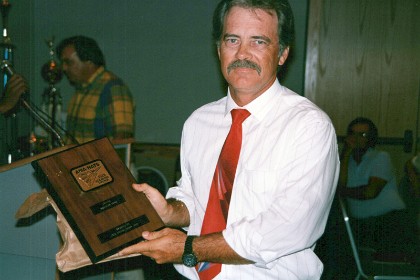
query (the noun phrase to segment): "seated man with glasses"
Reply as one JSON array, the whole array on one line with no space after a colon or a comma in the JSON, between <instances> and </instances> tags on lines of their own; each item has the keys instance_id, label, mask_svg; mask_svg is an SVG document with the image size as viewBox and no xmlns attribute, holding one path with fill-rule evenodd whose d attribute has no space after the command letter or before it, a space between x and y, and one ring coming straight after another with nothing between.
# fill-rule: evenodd
<instances>
[{"instance_id":1,"label":"seated man with glasses","mask_svg":"<svg viewBox=\"0 0 420 280\"><path fill-rule=\"evenodd\" d=\"M389 153L375 149L378 137L378 131L374 123L367 118L359 117L352 121L348 126L341 157L340 174L338 186L339 194L346 199L350 216L356 219L353 226L359 246L369 247L378 252L396 253L407 252L410 248L411 239L410 224L405 205L398 192L397 183Z\"/></svg>"}]
</instances>

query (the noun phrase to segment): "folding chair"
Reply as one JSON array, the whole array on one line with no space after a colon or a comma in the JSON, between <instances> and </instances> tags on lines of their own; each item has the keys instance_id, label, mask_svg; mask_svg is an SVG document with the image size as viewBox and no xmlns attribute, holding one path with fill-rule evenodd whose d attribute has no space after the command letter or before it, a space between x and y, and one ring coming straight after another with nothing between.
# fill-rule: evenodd
<instances>
[{"instance_id":1,"label":"folding chair","mask_svg":"<svg viewBox=\"0 0 420 280\"><path fill-rule=\"evenodd\" d=\"M389 263L381 262L381 267L378 267L380 271L376 270L375 272L375 264L371 262L370 266L372 267L372 273L370 270L367 275L364 271L362 267L362 262L354 238L350 222L350 219L347 213L346 207L344 201L340 196L339 202L342 214L344 219L346 230L348 234L352 251L358 272L354 280L363 279L388 280L419 280L420 277L415 276L417 272L415 267L408 263ZM382 268L380 268L384 265L389 266L390 271L393 271L388 275L376 275L384 273ZM404 271L403 275L393 275L394 273L398 273L400 269L404 270L405 269L409 272Z\"/></svg>"}]
</instances>

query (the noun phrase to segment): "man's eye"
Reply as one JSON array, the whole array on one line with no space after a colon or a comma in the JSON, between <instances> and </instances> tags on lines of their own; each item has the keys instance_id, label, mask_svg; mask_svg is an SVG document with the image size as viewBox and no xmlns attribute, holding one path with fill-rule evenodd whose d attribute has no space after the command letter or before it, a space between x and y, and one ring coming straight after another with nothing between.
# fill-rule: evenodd
<instances>
[{"instance_id":1,"label":"man's eye","mask_svg":"<svg viewBox=\"0 0 420 280\"><path fill-rule=\"evenodd\" d=\"M266 41L262 40L255 40L255 44L258 45L263 45L267 44Z\"/></svg>"},{"instance_id":2,"label":"man's eye","mask_svg":"<svg viewBox=\"0 0 420 280\"><path fill-rule=\"evenodd\" d=\"M234 45L238 44L239 40L238 42L238 39L234 38L227 38L225 41L226 44L229 45Z\"/></svg>"}]
</instances>

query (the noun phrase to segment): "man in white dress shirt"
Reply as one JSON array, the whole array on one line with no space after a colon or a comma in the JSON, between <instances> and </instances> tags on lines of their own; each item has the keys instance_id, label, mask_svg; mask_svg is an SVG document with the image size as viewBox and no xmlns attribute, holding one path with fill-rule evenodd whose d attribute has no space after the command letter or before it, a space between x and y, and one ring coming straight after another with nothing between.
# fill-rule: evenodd
<instances>
[{"instance_id":1,"label":"man in white dress shirt","mask_svg":"<svg viewBox=\"0 0 420 280\"><path fill-rule=\"evenodd\" d=\"M199 279L195 264L199 262L222 263L221 272L213 279L319 279L324 267L313 251L316 241L323 233L338 177L339 164L335 131L327 115L305 98L280 85L276 77L278 66L285 64L294 35L293 15L288 0L264 0L260 1L238 0L222 0L214 13L214 38L216 42L222 72L228 83L228 96L199 108L191 115L184 125L181 143L181 165L182 177L176 186L170 189L166 199L155 189L146 184L132 185L136 190L144 192L168 227L158 232L143 232L143 238L148 242L141 242L123 250L122 255L138 252L155 259L157 263L175 263L176 270L189 279ZM216 163L232 122L230 111L237 108L246 109L252 114L242 123L242 144L231 196L226 229L216 233L200 235ZM175 228L182 228L193 238Z\"/></svg>"}]
</instances>

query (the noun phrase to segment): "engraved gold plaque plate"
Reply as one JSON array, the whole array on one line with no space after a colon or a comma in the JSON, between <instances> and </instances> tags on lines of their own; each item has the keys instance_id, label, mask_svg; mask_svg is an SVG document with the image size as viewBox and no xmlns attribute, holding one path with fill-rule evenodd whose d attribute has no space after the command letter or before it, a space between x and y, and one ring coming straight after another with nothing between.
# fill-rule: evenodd
<instances>
[{"instance_id":1,"label":"engraved gold plaque plate","mask_svg":"<svg viewBox=\"0 0 420 280\"><path fill-rule=\"evenodd\" d=\"M77 182L80 188L84 191L88 191L107 184L113 181L112 177L104 164L101 160L97 160L72 169L71 173Z\"/></svg>"},{"instance_id":2,"label":"engraved gold plaque plate","mask_svg":"<svg viewBox=\"0 0 420 280\"><path fill-rule=\"evenodd\" d=\"M76 235L87 254L93 263L97 262L113 254L130 245L142 240L141 235L143 231L153 231L163 228L164 224L151 204L144 194L136 191L131 186L135 181L130 171L120 158L108 138L102 138L60 152L40 159L32 163L39 177L45 184L48 191L58 206Z\"/></svg>"}]
</instances>

